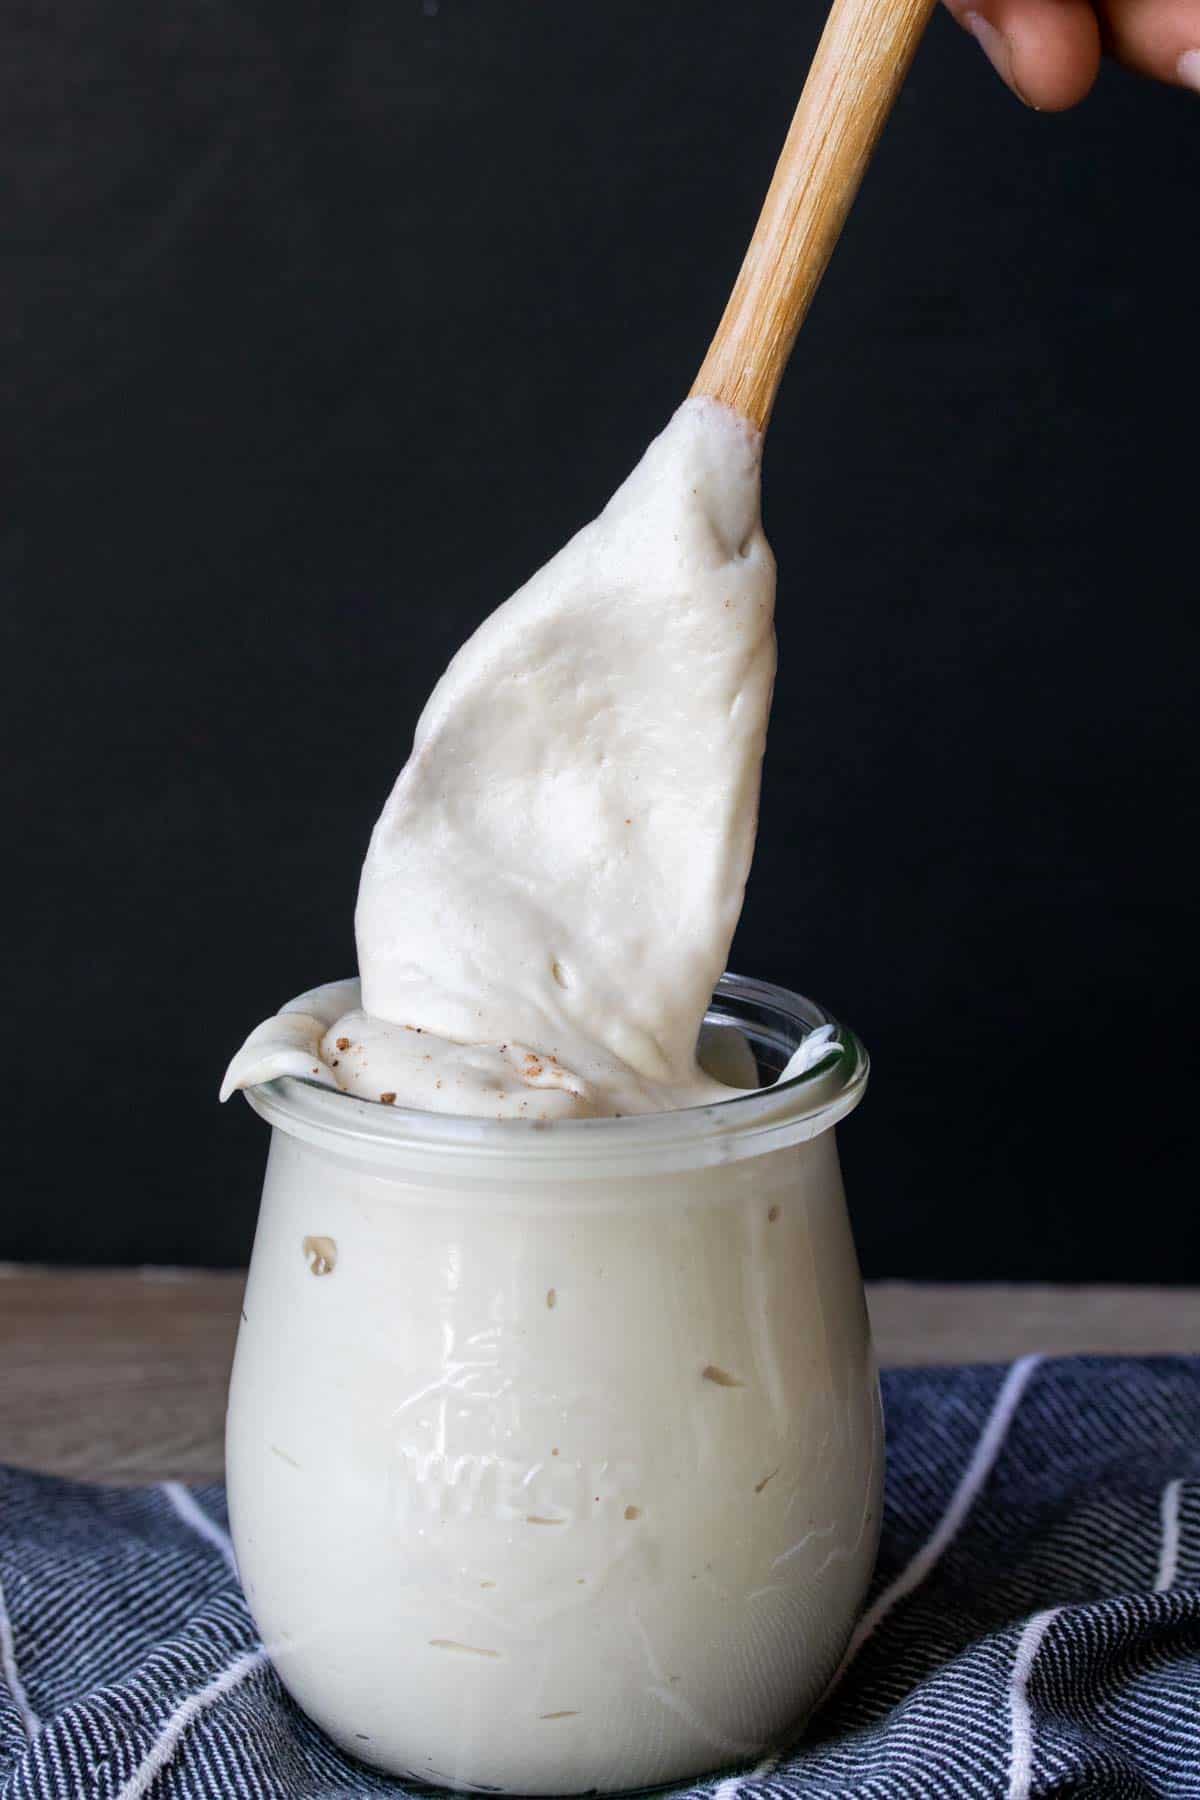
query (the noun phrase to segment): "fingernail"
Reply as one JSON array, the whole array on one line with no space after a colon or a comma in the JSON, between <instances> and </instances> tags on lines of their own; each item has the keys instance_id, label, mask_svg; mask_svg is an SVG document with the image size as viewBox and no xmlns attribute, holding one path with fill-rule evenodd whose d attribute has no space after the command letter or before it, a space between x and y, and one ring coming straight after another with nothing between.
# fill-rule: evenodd
<instances>
[{"instance_id":1,"label":"fingernail","mask_svg":"<svg viewBox=\"0 0 1200 1800\"><path fill-rule=\"evenodd\" d=\"M1032 105L1021 91L1014 77L1014 58L1009 40L994 26L976 11L967 11L963 17L963 22L979 44L1001 78L1027 107Z\"/></svg>"},{"instance_id":2,"label":"fingernail","mask_svg":"<svg viewBox=\"0 0 1200 1800\"><path fill-rule=\"evenodd\" d=\"M1177 65L1177 75L1182 83L1200 93L1200 49L1193 49L1180 56Z\"/></svg>"}]
</instances>

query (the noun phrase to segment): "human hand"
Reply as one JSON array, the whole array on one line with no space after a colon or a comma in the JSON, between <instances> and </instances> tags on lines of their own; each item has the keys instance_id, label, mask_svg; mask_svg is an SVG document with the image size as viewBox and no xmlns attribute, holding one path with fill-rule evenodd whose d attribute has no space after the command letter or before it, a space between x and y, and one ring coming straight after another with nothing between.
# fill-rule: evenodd
<instances>
[{"instance_id":1,"label":"human hand","mask_svg":"<svg viewBox=\"0 0 1200 1800\"><path fill-rule=\"evenodd\" d=\"M1097 76L1102 49L1130 69L1159 80L1200 91L1200 0L1090 0L944 0L953 17L975 37L1004 81L1025 104L1037 110L1056 111L1068 109L1086 96Z\"/></svg>"}]
</instances>

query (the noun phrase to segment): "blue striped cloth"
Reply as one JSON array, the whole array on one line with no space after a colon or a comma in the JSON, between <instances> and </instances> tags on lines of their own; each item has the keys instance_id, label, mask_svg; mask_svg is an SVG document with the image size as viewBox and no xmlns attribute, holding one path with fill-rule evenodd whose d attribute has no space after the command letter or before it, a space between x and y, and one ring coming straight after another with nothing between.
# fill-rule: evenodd
<instances>
[{"instance_id":1,"label":"blue striped cloth","mask_svg":"<svg viewBox=\"0 0 1200 1800\"><path fill-rule=\"evenodd\" d=\"M900 1371L884 1377L889 1450L886 1514L874 1593L836 1685L797 1751L677 1791L714 1800L789 1800L793 1795L883 1800L930 1796L1200 1796L1200 1360L1024 1359L1011 1367ZM325 1800L406 1793L406 1787L349 1761L290 1703L265 1659L235 1580L220 1487L109 1490L8 1469L0 1472L0 1789L3 1800Z\"/></svg>"}]
</instances>

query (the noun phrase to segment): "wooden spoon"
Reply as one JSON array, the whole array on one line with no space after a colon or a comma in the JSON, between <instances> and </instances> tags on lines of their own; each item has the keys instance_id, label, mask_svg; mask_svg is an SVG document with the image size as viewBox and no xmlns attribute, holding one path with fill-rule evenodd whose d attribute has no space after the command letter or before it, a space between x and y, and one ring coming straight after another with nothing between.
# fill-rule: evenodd
<instances>
[{"instance_id":1,"label":"wooden spoon","mask_svg":"<svg viewBox=\"0 0 1200 1800\"><path fill-rule=\"evenodd\" d=\"M691 392L723 401L762 430L766 427L788 358L936 0L835 0L831 10L760 215L727 307Z\"/></svg>"}]
</instances>

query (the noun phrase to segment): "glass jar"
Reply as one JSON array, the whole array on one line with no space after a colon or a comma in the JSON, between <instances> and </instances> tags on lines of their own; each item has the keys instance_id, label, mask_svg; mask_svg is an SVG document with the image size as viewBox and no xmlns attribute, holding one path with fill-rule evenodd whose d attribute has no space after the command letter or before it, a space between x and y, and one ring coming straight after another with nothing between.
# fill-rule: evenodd
<instances>
[{"instance_id":1,"label":"glass jar","mask_svg":"<svg viewBox=\"0 0 1200 1800\"><path fill-rule=\"evenodd\" d=\"M459 1789L562 1794L663 1784L757 1755L800 1725L837 1664L870 1578L878 1538L883 1456L877 1377L832 1128L863 1096L868 1062L852 1033L837 1027L830 1057L807 1074L715 1106L657 1115L544 1123L407 1113L285 1077L247 1092L273 1134L230 1391L226 1464L232 1534L248 1602L279 1675L300 1705L350 1754L397 1774ZM773 1081L809 1030L832 1021L814 1004L760 982L724 976L708 1019L709 1040L753 1050L761 1080Z\"/></svg>"}]
</instances>

